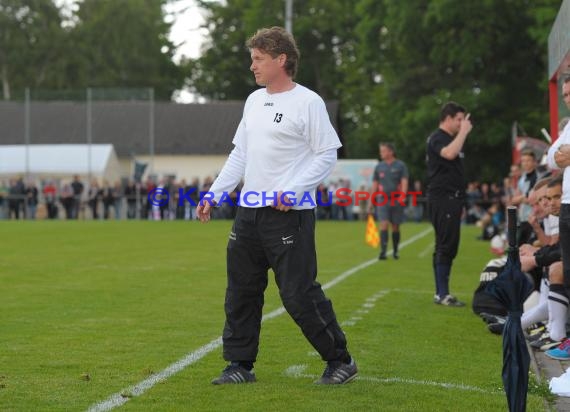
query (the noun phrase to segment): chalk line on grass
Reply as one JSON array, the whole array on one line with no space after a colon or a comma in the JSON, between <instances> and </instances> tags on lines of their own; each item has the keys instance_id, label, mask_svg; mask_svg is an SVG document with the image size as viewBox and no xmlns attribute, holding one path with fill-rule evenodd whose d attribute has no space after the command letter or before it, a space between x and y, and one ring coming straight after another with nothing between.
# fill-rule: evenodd
<instances>
[{"instance_id":1,"label":"chalk line on grass","mask_svg":"<svg viewBox=\"0 0 570 412\"><path fill-rule=\"evenodd\" d=\"M491 391L478 387L469 385L435 381L429 380L420 380L397 377L389 377L383 378L372 376L363 376L359 374L356 380L380 383L398 383L412 385L430 386L439 387L447 389L452 389L489 394L499 394L503 395L503 391ZM321 376L304 373L308 366L307 364L301 364L299 365L293 365L289 367L284 371L284 375L293 378L300 378L317 379Z\"/></svg>"}]
</instances>

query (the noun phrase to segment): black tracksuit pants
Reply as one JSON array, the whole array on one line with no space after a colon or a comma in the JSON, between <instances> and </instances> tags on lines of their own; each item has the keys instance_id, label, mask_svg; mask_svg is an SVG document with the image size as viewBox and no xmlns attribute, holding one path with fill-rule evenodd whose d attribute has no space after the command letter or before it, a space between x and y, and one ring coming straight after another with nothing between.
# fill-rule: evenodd
<instances>
[{"instance_id":1,"label":"black tracksuit pants","mask_svg":"<svg viewBox=\"0 0 570 412\"><path fill-rule=\"evenodd\" d=\"M326 361L345 358L347 354L345 335L338 324L331 302L324 294L320 284L316 282L317 268L314 234L315 218L313 210L280 212L270 207L256 208L239 207L230 236L227 249L227 276L228 280L225 303L226 321L223 333L223 356L226 361L255 361L258 353L259 340L264 294L268 281L268 269L272 267L284 307L300 328L310 343Z\"/></svg>"},{"instance_id":2,"label":"black tracksuit pants","mask_svg":"<svg viewBox=\"0 0 570 412\"><path fill-rule=\"evenodd\" d=\"M464 199L452 196L444 197L428 197L428 211L430 219L435 231L435 249L433 257L433 261L434 265L440 264L451 265L457 254L460 240L460 236L461 216L464 205Z\"/></svg>"}]
</instances>

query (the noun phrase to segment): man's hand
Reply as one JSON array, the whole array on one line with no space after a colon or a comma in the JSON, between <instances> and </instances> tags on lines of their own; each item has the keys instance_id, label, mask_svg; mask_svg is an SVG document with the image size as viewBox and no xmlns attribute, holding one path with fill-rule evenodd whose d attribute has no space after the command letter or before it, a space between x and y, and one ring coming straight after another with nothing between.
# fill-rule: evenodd
<instances>
[{"instance_id":1,"label":"man's hand","mask_svg":"<svg viewBox=\"0 0 570 412\"><path fill-rule=\"evenodd\" d=\"M531 225L535 230L538 224L539 226L539 224L538 220L534 214L533 213L529 215L527 220L530 225Z\"/></svg>"},{"instance_id":2,"label":"man's hand","mask_svg":"<svg viewBox=\"0 0 570 412\"><path fill-rule=\"evenodd\" d=\"M280 211L285 212L289 211L293 206L293 202L286 196L283 196L283 191L279 191L277 197L277 203L274 203L271 207L275 209Z\"/></svg>"},{"instance_id":3,"label":"man's hand","mask_svg":"<svg viewBox=\"0 0 570 412\"><path fill-rule=\"evenodd\" d=\"M520 256L534 256L534 253L539 249L529 244L524 244L519 247L519 252Z\"/></svg>"},{"instance_id":4,"label":"man's hand","mask_svg":"<svg viewBox=\"0 0 570 412\"><path fill-rule=\"evenodd\" d=\"M570 166L570 145L566 144L562 144L555 153L554 155L554 159L557 165L562 168Z\"/></svg>"},{"instance_id":5,"label":"man's hand","mask_svg":"<svg viewBox=\"0 0 570 412\"><path fill-rule=\"evenodd\" d=\"M197 207L196 209L196 213L199 220L203 223L207 223L210 219L211 206L210 202L206 201L202 201Z\"/></svg>"},{"instance_id":6,"label":"man's hand","mask_svg":"<svg viewBox=\"0 0 570 412\"><path fill-rule=\"evenodd\" d=\"M459 133L465 135L467 135L472 129L472 124L470 118L470 113L468 113L462 121L461 121Z\"/></svg>"}]
</instances>

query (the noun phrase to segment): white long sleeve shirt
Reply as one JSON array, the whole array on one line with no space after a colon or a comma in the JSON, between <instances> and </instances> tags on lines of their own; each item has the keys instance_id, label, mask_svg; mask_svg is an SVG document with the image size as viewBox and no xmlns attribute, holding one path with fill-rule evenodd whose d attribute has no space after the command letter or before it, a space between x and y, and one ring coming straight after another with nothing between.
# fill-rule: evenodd
<instances>
[{"instance_id":1,"label":"white long sleeve shirt","mask_svg":"<svg viewBox=\"0 0 570 412\"><path fill-rule=\"evenodd\" d=\"M547 157L547 161L548 165L551 169L561 169L555 162L554 155L561 145L570 145L570 123L568 123L563 130L560 136L551 146L548 151ZM565 167L563 173L563 183L561 203L565 204L570 204L570 167Z\"/></svg>"},{"instance_id":2,"label":"white long sleeve shirt","mask_svg":"<svg viewBox=\"0 0 570 412\"><path fill-rule=\"evenodd\" d=\"M227 192L233 190L243 177L244 184L240 197L240 205L246 207L262 207L271 205L275 194L283 190L294 205L292 209L310 209L315 207L315 189L332 171L336 162L336 150L342 145L331 123L323 100L315 93L297 83L294 88L286 92L270 94L264 89L258 89L249 96L244 107L244 113L233 140L234 147L218 177L210 189L216 202Z\"/></svg>"}]
</instances>

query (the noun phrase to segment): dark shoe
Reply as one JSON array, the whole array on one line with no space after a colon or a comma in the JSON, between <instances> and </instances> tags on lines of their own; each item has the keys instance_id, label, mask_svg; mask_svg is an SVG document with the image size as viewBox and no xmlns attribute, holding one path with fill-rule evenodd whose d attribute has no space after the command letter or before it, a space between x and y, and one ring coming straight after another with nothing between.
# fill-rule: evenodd
<instances>
[{"instance_id":1,"label":"dark shoe","mask_svg":"<svg viewBox=\"0 0 570 412\"><path fill-rule=\"evenodd\" d=\"M466 304L462 302L457 300L458 299L453 296L448 294L443 299L438 296L434 299L434 303L439 304L444 306L457 307L464 307L465 305Z\"/></svg>"},{"instance_id":2,"label":"dark shoe","mask_svg":"<svg viewBox=\"0 0 570 412\"><path fill-rule=\"evenodd\" d=\"M256 378L254 372L246 369L236 364L230 364L225 368L220 376L210 382L215 385L228 384L236 384L256 382Z\"/></svg>"},{"instance_id":3,"label":"dark shoe","mask_svg":"<svg viewBox=\"0 0 570 412\"><path fill-rule=\"evenodd\" d=\"M538 340L545 331L546 333L546 327L543 323L540 323L533 325L525 331L522 332L525 333L528 342L532 342Z\"/></svg>"},{"instance_id":4,"label":"dark shoe","mask_svg":"<svg viewBox=\"0 0 570 412\"><path fill-rule=\"evenodd\" d=\"M498 334L500 334L499 335L503 333L503 331L505 323L492 323L488 324L488 329L491 333Z\"/></svg>"},{"instance_id":5,"label":"dark shoe","mask_svg":"<svg viewBox=\"0 0 570 412\"><path fill-rule=\"evenodd\" d=\"M399 256L398 252L394 252L393 254L393 258L396 260L400 259L399 258Z\"/></svg>"},{"instance_id":6,"label":"dark shoe","mask_svg":"<svg viewBox=\"0 0 570 412\"><path fill-rule=\"evenodd\" d=\"M480 316L485 322L489 324L496 323L505 323L506 321L506 317L487 313L486 312L482 312L481 311Z\"/></svg>"},{"instance_id":7,"label":"dark shoe","mask_svg":"<svg viewBox=\"0 0 570 412\"><path fill-rule=\"evenodd\" d=\"M380 254L378 258L380 260L385 260L387 259L386 254L387 253L384 252L380 253Z\"/></svg>"},{"instance_id":8,"label":"dark shoe","mask_svg":"<svg viewBox=\"0 0 570 412\"><path fill-rule=\"evenodd\" d=\"M535 349L541 350L542 351L546 351L560 345L561 341L555 341L550 338L549 333L550 332L546 332L542 334L540 338L530 343L530 346Z\"/></svg>"},{"instance_id":9,"label":"dark shoe","mask_svg":"<svg viewBox=\"0 0 570 412\"><path fill-rule=\"evenodd\" d=\"M329 361L322 376L319 380L314 383L318 384L326 385L335 384L345 384L350 382L357 377L357 367L353 358L349 364L343 363L339 361Z\"/></svg>"}]
</instances>

